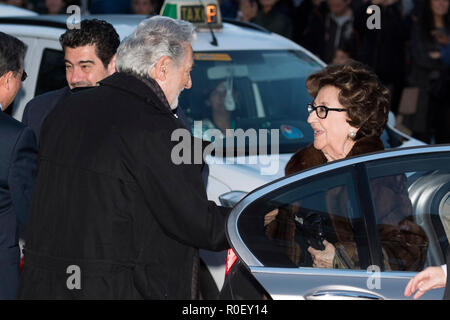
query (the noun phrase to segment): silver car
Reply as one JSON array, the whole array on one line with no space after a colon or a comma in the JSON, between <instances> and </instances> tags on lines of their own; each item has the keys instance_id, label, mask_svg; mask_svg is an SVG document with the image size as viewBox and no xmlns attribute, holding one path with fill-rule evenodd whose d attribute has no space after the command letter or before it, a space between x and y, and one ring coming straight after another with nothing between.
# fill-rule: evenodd
<instances>
[{"instance_id":1,"label":"silver car","mask_svg":"<svg viewBox=\"0 0 450 320\"><path fill-rule=\"evenodd\" d=\"M405 286L416 273L427 267L445 264L445 254L449 245L450 225L450 145L434 145L390 150L346 159L319 166L276 181L252 192L235 206L228 220L227 233L232 249L228 252L227 275L220 297L224 299L294 299L305 300L342 299L373 300L402 299ZM337 247L342 238L351 239L358 259L346 268L314 268L307 248L314 245L314 241L325 239ZM399 194L381 199L375 199L374 181L388 181L393 178L404 186L402 210L406 208L411 215L400 222L383 222L381 218L384 205L390 205L403 195ZM275 208L294 208L284 222L292 226L291 231L281 236L268 233L265 216ZM336 196L336 190L346 191L346 207L342 210L330 209ZM443 289L428 291L422 299L442 299Z\"/></svg>"}]
</instances>

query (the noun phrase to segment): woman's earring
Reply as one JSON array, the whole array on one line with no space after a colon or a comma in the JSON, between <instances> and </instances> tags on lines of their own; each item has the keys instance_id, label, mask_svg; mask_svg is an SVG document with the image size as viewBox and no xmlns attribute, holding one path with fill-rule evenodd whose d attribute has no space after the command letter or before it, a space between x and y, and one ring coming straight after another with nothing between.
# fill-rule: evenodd
<instances>
[{"instance_id":1,"label":"woman's earring","mask_svg":"<svg viewBox=\"0 0 450 320\"><path fill-rule=\"evenodd\" d=\"M350 130L348 134L349 138L354 139L356 136L356 132L354 130Z\"/></svg>"}]
</instances>

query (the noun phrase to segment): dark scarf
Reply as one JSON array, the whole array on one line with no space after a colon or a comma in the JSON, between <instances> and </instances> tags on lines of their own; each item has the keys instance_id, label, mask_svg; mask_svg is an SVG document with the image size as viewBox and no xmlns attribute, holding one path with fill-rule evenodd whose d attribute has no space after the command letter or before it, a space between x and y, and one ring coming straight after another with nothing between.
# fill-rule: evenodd
<instances>
[{"instance_id":1,"label":"dark scarf","mask_svg":"<svg viewBox=\"0 0 450 320\"><path fill-rule=\"evenodd\" d=\"M317 150L312 144L298 151L294 154L287 164L285 168L285 174L287 175L295 173L316 166L327 163L327 159L321 150ZM350 157L378 151L384 150L384 146L382 142L379 137L364 137L356 141L354 145L346 157L346 158Z\"/></svg>"},{"instance_id":2,"label":"dark scarf","mask_svg":"<svg viewBox=\"0 0 450 320\"><path fill-rule=\"evenodd\" d=\"M164 93L162 89L156 81L150 77L146 78L139 77L139 79L145 83L156 95L164 106L169 110L171 110L171 108Z\"/></svg>"}]
</instances>

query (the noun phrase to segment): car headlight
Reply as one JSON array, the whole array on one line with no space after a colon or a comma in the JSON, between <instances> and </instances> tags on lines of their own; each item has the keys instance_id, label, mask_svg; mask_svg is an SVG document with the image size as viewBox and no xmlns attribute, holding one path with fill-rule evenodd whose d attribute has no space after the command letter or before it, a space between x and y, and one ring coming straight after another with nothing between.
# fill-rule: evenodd
<instances>
[{"instance_id":1,"label":"car headlight","mask_svg":"<svg viewBox=\"0 0 450 320\"><path fill-rule=\"evenodd\" d=\"M247 196L247 192L241 191L232 191L223 194L219 196L220 203L225 207L232 207L240 201L246 194Z\"/></svg>"}]
</instances>

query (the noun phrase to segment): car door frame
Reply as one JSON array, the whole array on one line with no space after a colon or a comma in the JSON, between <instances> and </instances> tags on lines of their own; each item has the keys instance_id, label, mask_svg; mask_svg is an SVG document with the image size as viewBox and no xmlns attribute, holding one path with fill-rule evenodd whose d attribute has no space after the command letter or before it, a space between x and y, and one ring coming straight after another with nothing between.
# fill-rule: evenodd
<instances>
[{"instance_id":1,"label":"car door frame","mask_svg":"<svg viewBox=\"0 0 450 320\"><path fill-rule=\"evenodd\" d=\"M231 212L227 222L227 235L232 248L238 257L269 294L274 299L363 299L367 300L386 299L404 299L403 290L408 282L417 272L371 270L354 270L307 268L279 268L265 267L252 253L244 243L239 233L238 226L238 219L245 209L252 203L269 193L296 182L345 167L353 166L352 170L356 170L359 176L356 183L363 188L357 193L364 196L360 200L369 212L361 213L367 219L375 219L372 201L367 201L368 179L364 163L370 161L404 156L446 152L450 152L450 145L441 145L439 146L422 146L384 151L337 161L307 170L298 173L275 181L257 189L240 201ZM371 221L372 228L365 228L369 235L368 239L370 251L377 252L380 245L376 224ZM428 291L422 298L426 299L442 299L443 289ZM378 262L381 267L381 261L382 257L371 254L371 263ZM346 283L341 283L344 278Z\"/></svg>"},{"instance_id":2,"label":"car door frame","mask_svg":"<svg viewBox=\"0 0 450 320\"><path fill-rule=\"evenodd\" d=\"M28 44L32 44L31 50L26 54L25 59L24 66L30 76L23 84L19 92L17 103L12 111L12 116L18 120L22 119L26 103L35 97L36 88L39 76L39 71L41 67L43 57L45 49L55 50L63 52L58 39L37 38L33 38L25 36L18 36L18 38Z\"/></svg>"}]
</instances>

